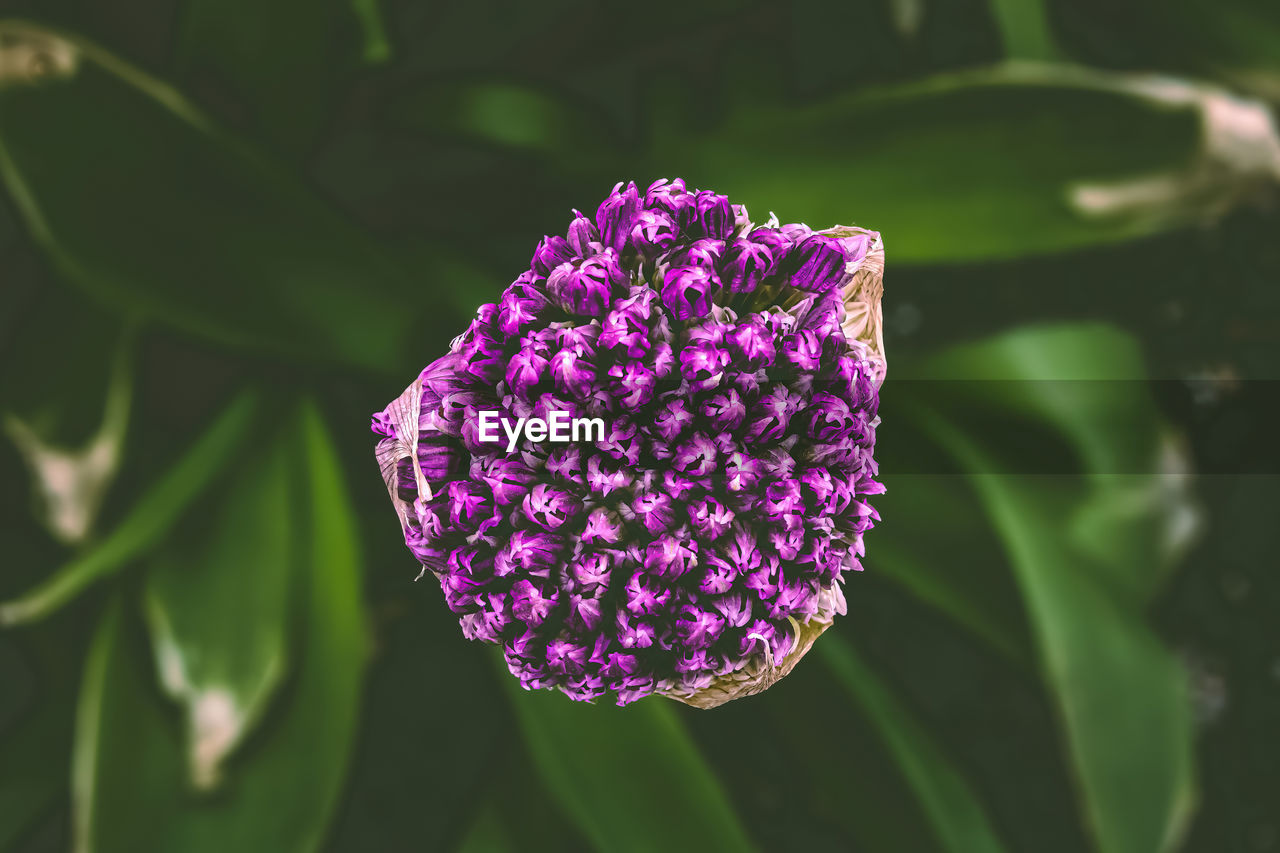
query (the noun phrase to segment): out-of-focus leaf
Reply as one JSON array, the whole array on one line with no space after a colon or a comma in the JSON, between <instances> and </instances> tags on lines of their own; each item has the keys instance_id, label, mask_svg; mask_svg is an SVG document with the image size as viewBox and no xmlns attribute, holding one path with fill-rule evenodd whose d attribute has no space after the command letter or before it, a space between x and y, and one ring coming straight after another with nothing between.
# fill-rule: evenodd
<instances>
[{"instance_id":1,"label":"out-of-focus leaf","mask_svg":"<svg viewBox=\"0 0 1280 853\"><path fill-rule=\"evenodd\" d=\"M481 809L464 840L458 849L458 853L503 853L516 850L499 817L499 813L494 804L490 803Z\"/></svg>"},{"instance_id":2,"label":"out-of-focus leaf","mask_svg":"<svg viewBox=\"0 0 1280 853\"><path fill-rule=\"evenodd\" d=\"M613 141L606 117L588 112L582 105L569 99L565 94L535 88L515 82L444 83L413 92L401 98L392 106L392 115L405 126L435 134L453 134L472 140L513 148L549 153L572 151L575 158L597 155Z\"/></svg>"},{"instance_id":3,"label":"out-of-focus leaf","mask_svg":"<svg viewBox=\"0 0 1280 853\"><path fill-rule=\"evenodd\" d=\"M36 426L11 411L3 413L3 426L24 458L31 473L34 491L42 511L41 520L56 538L67 544L78 544L89 536L104 498L114 479L119 466L128 423L133 383L133 328L128 328L118 343L109 377L99 427L87 441L75 448L62 447Z\"/></svg>"},{"instance_id":4,"label":"out-of-focus leaf","mask_svg":"<svg viewBox=\"0 0 1280 853\"><path fill-rule=\"evenodd\" d=\"M1011 669L966 630L879 579L877 564L868 562L866 573L848 580L849 613L819 640L819 648L833 638L851 644L963 775L980 800L1002 843L1014 850L1034 849L1045 853L1077 853L1091 848L1079 816L1069 758L1061 751L1062 740L1050 698L1034 677ZM906 768L866 707L850 698L816 651L813 664L801 663L783 684L755 700L724 706L731 718L711 725L694 718L700 745L715 737L717 730L773 732L750 752L737 755L726 745L738 739L725 736L713 754L724 778L746 788L736 799L753 803L754 826L766 825L765 849L786 848L790 839L808 837L798 848L936 851L945 848ZM952 560L937 562L937 571L987 560L985 551L970 557L968 538L951 539ZM820 720L840 736L822 739L821 748L814 748L811 720ZM917 536L934 534L917 520L934 516L910 516ZM1006 558L997 552L991 559L1005 569ZM757 707L769 718L754 719ZM1028 667L1036 666L1032 647Z\"/></svg>"},{"instance_id":5,"label":"out-of-focus leaf","mask_svg":"<svg viewBox=\"0 0 1280 853\"><path fill-rule=\"evenodd\" d=\"M305 150L321 127L343 72L352 69L358 57L361 22L377 23L375 3L371 19L365 4L351 0L331 0L263 3L252 0L188 0L175 56L183 78L207 81L210 77L230 86L234 97L250 115L250 121L274 144L288 151Z\"/></svg>"},{"instance_id":6,"label":"out-of-focus leaf","mask_svg":"<svg viewBox=\"0 0 1280 853\"><path fill-rule=\"evenodd\" d=\"M393 50L384 20L381 0L350 0L351 7L359 22L362 33L363 51L363 58L366 63L373 65L385 63L392 58Z\"/></svg>"},{"instance_id":7,"label":"out-of-focus leaf","mask_svg":"<svg viewBox=\"0 0 1280 853\"><path fill-rule=\"evenodd\" d=\"M1272 194L1280 180L1280 133L1268 103L1240 97L1237 93L1213 85L1156 77L1136 78L1134 90L1168 106L1194 109L1200 116L1200 151L1184 167L1124 178L1081 182L1071 188L1070 201L1076 210L1099 221L1127 222L1138 229L1151 231L1189 222L1211 222L1241 204Z\"/></svg>"},{"instance_id":8,"label":"out-of-focus leaf","mask_svg":"<svg viewBox=\"0 0 1280 853\"><path fill-rule=\"evenodd\" d=\"M22 456L26 469L8 480L14 485L30 483L35 515L54 538L66 545L80 544L92 533L105 497L118 471L131 408L136 326L61 286L37 259L32 247L0 249L0 264L5 276L0 305L0 434L0 444L12 443ZM0 234L18 224L9 210L0 216Z\"/></svg>"},{"instance_id":9,"label":"out-of-focus leaf","mask_svg":"<svg viewBox=\"0 0 1280 853\"><path fill-rule=\"evenodd\" d=\"M144 494L111 534L57 571L46 581L24 596L0 605L0 625L12 625L40 619L64 604L95 580L118 570L154 547L181 516L186 508L222 473L227 462L239 449L247 437L260 403L255 392L242 392L179 461Z\"/></svg>"},{"instance_id":10,"label":"out-of-focus leaf","mask_svg":"<svg viewBox=\"0 0 1280 853\"><path fill-rule=\"evenodd\" d=\"M599 849L653 851L676 845L697 850L749 850L754 848L712 770L707 766L670 705L651 698L623 709L610 706L574 703L554 691L522 691L504 669L501 676L507 684L531 754L548 788L569 816Z\"/></svg>"},{"instance_id":11,"label":"out-of-focus leaf","mask_svg":"<svg viewBox=\"0 0 1280 853\"><path fill-rule=\"evenodd\" d=\"M298 725L276 741L267 756L275 773L285 776L298 770L298 757L322 744L303 764L303 772L311 773L311 804L305 815L294 815L294 835L320 840L338 799L350 755L368 651L362 585L361 550L355 510L350 502L337 451L319 411L310 403L302 411L300 436L307 474L304 507L310 516L310 547L307 552L308 581L302 585L308 607L302 618L307 641L300 664L294 701L305 714L306 725ZM263 799L271 796L265 783L257 792ZM311 710L316 704L324 707L322 714Z\"/></svg>"},{"instance_id":12,"label":"out-of-focus leaf","mask_svg":"<svg viewBox=\"0 0 1280 853\"><path fill-rule=\"evenodd\" d=\"M62 834L57 828L64 822L68 793L68 778L79 676L84 659L87 632L82 630L85 608L73 608L21 633L0 635L0 851L52 849ZM18 539L1 535L11 556L22 560L32 548L10 524L5 524L4 534L18 533Z\"/></svg>"},{"instance_id":13,"label":"out-of-focus leaf","mask_svg":"<svg viewBox=\"0 0 1280 853\"><path fill-rule=\"evenodd\" d=\"M1087 823L1104 853L1125 853L1167 849L1180 838L1194 802L1189 707L1181 670L1144 621L1143 609L1131 590L1149 586L1156 571L1146 564L1162 562L1155 548L1136 547L1122 539L1143 533L1115 528L1116 546L1140 561L1128 567L1133 579L1127 583L1076 539L1068 518L1098 485L1088 477L1035 476L1008 472L990 438L965 429L964 411L979 409L1009 412L1009 395L1040 413L1051 412L1035 383L993 381L988 396L971 391L961 403L915 406L916 420L958 459L1006 546L1009 559L1024 596L1047 683L1059 709ZM1019 375L1018 363L1033 372L1072 351L1080 371L1060 377L1092 380L1076 384L1080 394L1100 393L1101 408L1091 411L1100 442L1116 425L1097 418L1118 401L1093 388L1105 377L1127 375L1123 360L1092 360L1110 344L1115 357L1116 336L1103 328L1085 326L1028 332L939 357L949 370L962 363L982 377ZM1098 447L1082 455L1089 473L1098 473L1099 459L1112 458ZM1071 416L1048 416L1071 434Z\"/></svg>"},{"instance_id":14,"label":"out-of-focus leaf","mask_svg":"<svg viewBox=\"0 0 1280 853\"><path fill-rule=\"evenodd\" d=\"M1000 29L1004 44L1005 54L1009 58L1046 61L1057 58L1058 53L1047 17L1047 0L990 0L992 12Z\"/></svg>"},{"instance_id":15,"label":"out-of-focus leaf","mask_svg":"<svg viewBox=\"0 0 1280 853\"><path fill-rule=\"evenodd\" d=\"M1159 216L1102 216L1103 212L1125 213L1127 208L1097 207L1094 195L1079 196L1080 187L1106 186L1138 176L1201 173L1203 106L1192 91L1171 98L1158 81L1062 66L1011 64L994 70L947 74L910 85L825 99L811 106L742 112L712 134L691 137L684 127L664 128L654 136L654 174L678 174L747 202L759 221L772 209L785 221L805 221L816 226L853 223L869 225L886 234L896 263L941 263L1017 257L1118 241L1195 220L1207 207L1172 205ZM1235 194L1238 175L1225 171L1210 189Z\"/></svg>"},{"instance_id":16,"label":"out-of-focus leaf","mask_svg":"<svg viewBox=\"0 0 1280 853\"><path fill-rule=\"evenodd\" d=\"M922 386L941 389L952 383L970 399L971 409L1036 419L1063 435L1079 458L1080 482L1089 487L1064 520L1074 545L1088 554L1095 565L1105 567L1105 580L1140 601L1149 598L1166 576L1167 570L1196 526L1187 477L1177 462L1146 380L1142 356L1133 340L1113 328L1096 325L1028 328L982 343L956 348L907 371L909 377L929 379ZM957 418L965 418L961 400L932 401L958 407Z\"/></svg>"},{"instance_id":17,"label":"out-of-focus leaf","mask_svg":"<svg viewBox=\"0 0 1280 853\"><path fill-rule=\"evenodd\" d=\"M184 798L181 746L174 722L155 701L143 638L117 592L103 617L92 641L82 683L78 711L72 773L74 851L78 852L158 849L152 834L158 832L159 816L180 810Z\"/></svg>"},{"instance_id":18,"label":"out-of-focus leaf","mask_svg":"<svg viewBox=\"0 0 1280 853\"><path fill-rule=\"evenodd\" d=\"M247 453L240 460L231 486L191 524L179 526L176 541L163 550L150 567L144 594L160 684L187 710L187 749L193 784L204 789L216 785L224 759L236 749L266 711L286 670L290 580L294 575L299 528L296 509L302 496L294 492L293 450L287 437L280 434L263 452Z\"/></svg>"},{"instance_id":19,"label":"out-of-focus leaf","mask_svg":"<svg viewBox=\"0 0 1280 853\"><path fill-rule=\"evenodd\" d=\"M85 614L93 612L93 604L85 601L21 632L0 632L0 851L66 848L61 828L69 798L68 781L76 702L87 643ZM0 509L0 539L6 549L2 586L11 589L31 583L32 566L42 564L45 552L56 548L50 540L39 535L34 520ZM9 475L7 454L0 454L0 484L20 484L20 477ZM0 489L0 500L13 496L16 489Z\"/></svg>"},{"instance_id":20,"label":"out-of-focus leaf","mask_svg":"<svg viewBox=\"0 0 1280 853\"><path fill-rule=\"evenodd\" d=\"M987 522L950 476L894 476L886 465L887 492L875 501L885 521L879 526L866 562L874 573L901 585L919 600L948 616L1015 665L1031 670L1033 664L1028 649L1026 624L1017 590L996 559L985 561L978 555L985 542L979 540ZM908 519L930 518L930 536L921 538ZM963 571L954 568L956 542L965 542Z\"/></svg>"},{"instance_id":21,"label":"out-of-focus leaf","mask_svg":"<svg viewBox=\"0 0 1280 853\"><path fill-rule=\"evenodd\" d=\"M487 786L488 801L500 806L498 818L507 835L518 839L521 850L562 850L566 853L587 853L601 848L585 837L576 821L558 804L555 792L548 787L527 749L520 748L521 727L516 723L511 730L511 746L503 751L491 768L491 777ZM478 813L485 807L482 799L473 812ZM493 684L501 690L501 682Z\"/></svg>"},{"instance_id":22,"label":"out-of-focus leaf","mask_svg":"<svg viewBox=\"0 0 1280 853\"><path fill-rule=\"evenodd\" d=\"M34 251L24 261L21 253L0 251L0 261L6 265L2 324L0 328L0 396L3 412L18 416L49 444L67 447L88 443L100 425L105 410L109 409L110 387L130 379L137 328L125 318L104 311L101 305L80 297L79 293L62 285L45 269L34 269Z\"/></svg>"},{"instance_id":23,"label":"out-of-focus leaf","mask_svg":"<svg viewBox=\"0 0 1280 853\"><path fill-rule=\"evenodd\" d=\"M65 762L72 704L70 696L57 696L54 701L46 702L34 709L8 731L0 733L0 807L0 850L9 850L18 837L51 808L65 789Z\"/></svg>"},{"instance_id":24,"label":"out-of-focus leaf","mask_svg":"<svg viewBox=\"0 0 1280 853\"><path fill-rule=\"evenodd\" d=\"M831 670L879 730L917 796L942 848L956 853L997 852L1005 850L975 793L933 739L848 643L838 636L824 637L817 646Z\"/></svg>"},{"instance_id":25,"label":"out-of-focus leaf","mask_svg":"<svg viewBox=\"0 0 1280 853\"><path fill-rule=\"evenodd\" d=\"M512 798L492 792L495 776L507 776L494 768L520 750L517 724L499 685L488 675L488 647L463 639L456 620L445 617L444 606L424 584L410 585L412 558L394 536L380 541L390 549L366 552L369 565L380 564L379 556L389 554L388 565L405 567L403 572L390 572L386 582L390 589L374 599L377 615L374 653L364 690L359 747L349 779L349 788L327 849L337 851L391 850L404 845L404 818L412 816L414 845L422 850L453 849L466 832L479 800L488 797L508 807ZM421 736L406 737L406 732L420 732ZM376 513L376 523L386 519Z\"/></svg>"},{"instance_id":26,"label":"out-of-focus leaf","mask_svg":"<svg viewBox=\"0 0 1280 853\"><path fill-rule=\"evenodd\" d=\"M315 410L308 406L296 423L303 475L298 491L307 546L295 577L294 595L301 624L298 666L276 708L228 773L216 797L203 796L187 788L179 721L154 688L145 637L132 611L117 600L103 617L86 668L80 703L73 774L75 849L125 852L231 850L310 851L320 848L346 772L354 732L366 648L356 530L332 444Z\"/></svg>"},{"instance_id":27,"label":"out-of-focus leaf","mask_svg":"<svg viewBox=\"0 0 1280 853\"><path fill-rule=\"evenodd\" d=\"M1153 67L1183 69L1203 75L1225 77L1272 100L1280 93L1280 10L1271 0L1226 0L1211 3L1206 0L1080 0L1055 2L1050 3L1055 19L1061 23L1065 44L1075 55L1094 64L1140 68Z\"/></svg>"},{"instance_id":28,"label":"out-of-focus leaf","mask_svg":"<svg viewBox=\"0 0 1280 853\"><path fill-rule=\"evenodd\" d=\"M416 315L405 307L411 287L372 243L291 176L219 129L176 91L88 42L11 22L2 22L0 67L25 49L40 74L33 79L15 71L0 84L0 174L31 233L68 280L114 304L129 307L204 338L309 360L337 361L368 368L392 369L400 364ZM429 302L419 292L414 303L425 311ZM85 156L85 140L92 140L92 156Z\"/></svg>"},{"instance_id":29,"label":"out-of-focus leaf","mask_svg":"<svg viewBox=\"0 0 1280 853\"><path fill-rule=\"evenodd\" d=\"M1084 811L1103 851L1142 851L1171 849L1180 840L1194 805L1190 708L1182 670L1145 625L1076 564L1066 543L1054 539L1059 533L1042 490L1006 477L976 474L974 481L1009 544L1011 556L1026 590L1048 676L1064 720L1073 762L1079 775Z\"/></svg>"}]
</instances>

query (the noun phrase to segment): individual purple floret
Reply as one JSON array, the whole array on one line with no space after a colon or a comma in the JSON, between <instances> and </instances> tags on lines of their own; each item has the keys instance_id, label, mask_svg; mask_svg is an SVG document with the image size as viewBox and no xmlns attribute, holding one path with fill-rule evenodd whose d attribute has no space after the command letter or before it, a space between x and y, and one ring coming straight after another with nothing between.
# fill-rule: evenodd
<instances>
[{"instance_id":1,"label":"individual purple floret","mask_svg":"<svg viewBox=\"0 0 1280 853\"><path fill-rule=\"evenodd\" d=\"M842 586L849 572L861 571L865 533L879 518L868 499L882 492L874 454L879 389L885 375L879 306L884 252L878 233L845 226L816 232L804 225L753 224L743 206L678 179L640 187L619 183L591 215L575 211L566 231L540 240L527 268L399 398L373 418L379 461L412 554L436 579L466 638L500 645L509 670L528 689L557 688L575 700L609 699L623 705L656 692L704 708L764 689L786 673L845 606ZM559 416L586 430L563 440L551 434Z\"/></svg>"},{"instance_id":2,"label":"individual purple floret","mask_svg":"<svg viewBox=\"0 0 1280 853\"><path fill-rule=\"evenodd\" d=\"M702 318L709 314L715 296L720 287L719 278L713 267L686 265L667 270L662 283L662 302L674 320L685 322Z\"/></svg>"},{"instance_id":3,"label":"individual purple floret","mask_svg":"<svg viewBox=\"0 0 1280 853\"><path fill-rule=\"evenodd\" d=\"M546 281L546 290L552 302L568 314L590 318L600 316L610 304L615 293L627 280L627 276L618 263L618 257L614 249L607 249L588 258L566 261L549 272Z\"/></svg>"}]
</instances>

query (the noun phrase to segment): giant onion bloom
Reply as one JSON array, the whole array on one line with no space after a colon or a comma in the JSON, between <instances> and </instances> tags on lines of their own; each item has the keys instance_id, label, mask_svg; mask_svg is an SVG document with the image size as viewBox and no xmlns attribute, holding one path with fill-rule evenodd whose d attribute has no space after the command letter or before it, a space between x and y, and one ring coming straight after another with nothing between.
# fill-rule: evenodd
<instances>
[{"instance_id":1,"label":"giant onion bloom","mask_svg":"<svg viewBox=\"0 0 1280 853\"><path fill-rule=\"evenodd\" d=\"M665 179L640 192L634 184L617 185L591 218L576 211L565 235L544 237L524 270L495 303L482 306L466 331L373 421L379 462L411 553L437 580L466 637L500 646L510 671L526 689L557 688L575 700L630 702L655 692L702 708L761 691L786 674L845 606L842 584L864 555L863 535L879 517L867 499L881 491L874 454L879 389L886 373L881 332L883 248L879 234L851 226L814 231L803 225L755 224L724 196ZM514 421L558 412L605 422L603 440L566 443L481 441L479 417L485 410Z\"/></svg>"}]
</instances>

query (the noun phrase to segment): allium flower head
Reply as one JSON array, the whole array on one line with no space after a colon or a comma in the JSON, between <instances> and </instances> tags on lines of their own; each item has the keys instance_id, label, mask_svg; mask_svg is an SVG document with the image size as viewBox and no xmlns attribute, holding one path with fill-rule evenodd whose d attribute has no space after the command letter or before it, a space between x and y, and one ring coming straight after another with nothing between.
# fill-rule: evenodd
<instances>
[{"instance_id":1,"label":"allium flower head","mask_svg":"<svg viewBox=\"0 0 1280 853\"><path fill-rule=\"evenodd\" d=\"M527 268L402 395L374 417L378 459L411 553L435 577L466 638L501 645L510 671L528 689L553 687L580 701L608 697L622 705L656 692L703 708L763 690L787 673L845 606L842 584L864 554L863 535L879 517L867 499L880 492L874 450L879 389L885 376L880 307L884 253L878 233L848 226L816 232L804 225L752 224L744 207L676 179L640 189L619 183L591 217L576 211L565 235L542 238ZM513 424L558 413L604 429L565 443L522 432L485 437L482 416Z\"/></svg>"}]
</instances>

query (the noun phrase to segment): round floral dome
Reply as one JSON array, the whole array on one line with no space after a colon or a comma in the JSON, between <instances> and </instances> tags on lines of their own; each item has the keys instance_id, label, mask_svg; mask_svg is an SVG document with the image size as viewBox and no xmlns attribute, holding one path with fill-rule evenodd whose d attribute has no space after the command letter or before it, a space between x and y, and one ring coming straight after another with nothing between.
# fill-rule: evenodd
<instances>
[{"instance_id":1,"label":"round floral dome","mask_svg":"<svg viewBox=\"0 0 1280 853\"><path fill-rule=\"evenodd\" d=\"M622 705L656 692L706 708L765 688L784 675L844 607L844 573L860 570L864 534L878 517L866 498L882 491L873 454L879 389L885 370L879 322L883 251L879 234L850 226L815 232L803 225L752 225L745 209L710 191L690 191L679 181L659 181L642 194L634 184L618 185L591 219L577 212L565 235L544 237L525 270L399 398L374 418L378 457L411 552L436 578L466 637L501 645L510 669L526 688L554 687L581 701L607 696ZM574 422L574 440L548 440L546 424Z\"/></svg>"}]
</instances>

